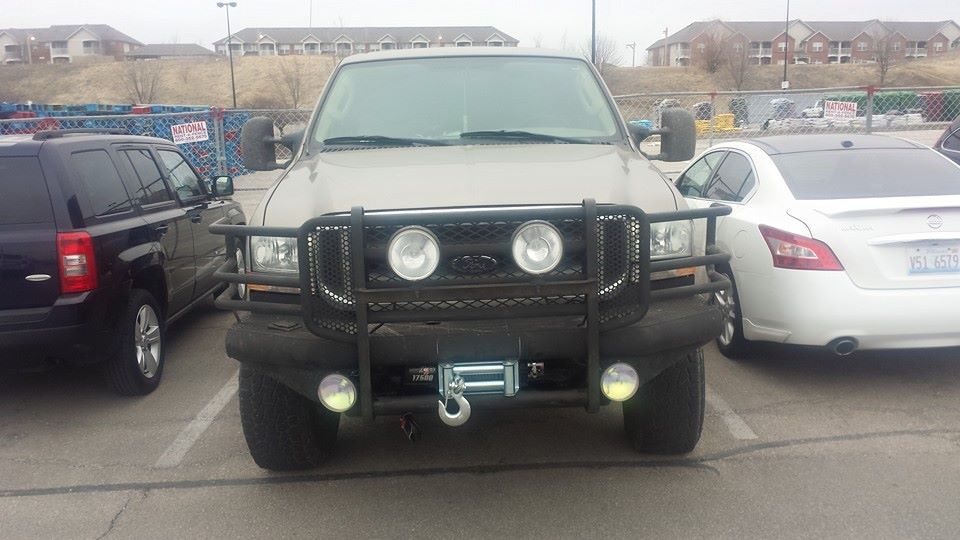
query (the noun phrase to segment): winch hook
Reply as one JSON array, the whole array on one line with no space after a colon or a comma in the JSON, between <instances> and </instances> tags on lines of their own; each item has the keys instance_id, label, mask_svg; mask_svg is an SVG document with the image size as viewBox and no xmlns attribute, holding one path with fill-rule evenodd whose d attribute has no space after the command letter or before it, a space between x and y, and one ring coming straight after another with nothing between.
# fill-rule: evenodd
<instances>
[{"instance_id":1,"label":"winch hook","mask_svg":"<svg viewBox=\"0 0 960 540\"><path fill-rule=\"evenodd\" d=\"M438 400L438 414L442 422L447 425L453 427L457 427L466 423L469 419L471 415L471 405L463 394L466 384L462 378L458 377L450 382L445 394L445 400ZM460 408L456 413L452 414L447 410L447 403L452 398Z\"/></svg>"}]
</instances>

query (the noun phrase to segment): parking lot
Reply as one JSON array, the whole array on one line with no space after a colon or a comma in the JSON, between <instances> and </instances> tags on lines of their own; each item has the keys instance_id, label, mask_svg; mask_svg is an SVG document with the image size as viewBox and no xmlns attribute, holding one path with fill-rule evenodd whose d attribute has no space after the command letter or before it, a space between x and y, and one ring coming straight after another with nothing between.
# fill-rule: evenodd
<instances>
[{"instance_id":1,"label":"parking lot","mask_svg":"<svg viewBox=\"0 0 960 540\"><path fill-rule=\"evenodd\" d=\"M395 418L380 418L371 426L354 419L343 420L338 450L325 468L306 475L267 474L252 463L241 433L235 393L237 365L222 353L223 334L234 318L230 314L202 308L171 328L165 381L160 390L142 399L118 398L107 391L95 371L64 368L2 377L0 394L0 537L292 536L535 536L540 537L625 536L953 536L960 523L955 504L960 491L960 364L957 350L861 354L841 359L813 351L769 348L757 359L739 363L724 359L711 347L707 349L708 397L704 434L698 449L684 459L664 459L634 454L623 440L618 409L611 406L594 417L576 409L480 412L463 428L447 428L431 415L419 417L425 433L421 442L406 442Z\"/></svg>"}]
</instances>

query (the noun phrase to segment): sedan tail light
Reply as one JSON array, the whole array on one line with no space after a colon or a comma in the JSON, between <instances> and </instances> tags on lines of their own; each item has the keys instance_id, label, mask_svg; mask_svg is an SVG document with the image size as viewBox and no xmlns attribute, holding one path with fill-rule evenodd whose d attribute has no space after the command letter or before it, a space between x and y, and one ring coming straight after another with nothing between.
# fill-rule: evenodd
<instances>
[{"instance_id":1,"label":"sedan tail light","mask_svg":"<svg viewBox=\"0 0 960 540\"><path fill-rule=\"evenodd\" d=\"M774 266L780 268L811 270L842 271L843 266L828 245L822 242L811 238L798 235L760 224L759 229L773 257Z\"/></svg>"},{"instance_id":2,"label":"sedan tail light","mask_svg":"<svg viewBox=\"0 0 960 540\"><path fill-rule=\"evenodd\" d=\"M98 281L92 237L86 232L57 233L58 256L60 276L61 293L77 293L90 291L97 287Z\"/></svg>"}]
</instances>

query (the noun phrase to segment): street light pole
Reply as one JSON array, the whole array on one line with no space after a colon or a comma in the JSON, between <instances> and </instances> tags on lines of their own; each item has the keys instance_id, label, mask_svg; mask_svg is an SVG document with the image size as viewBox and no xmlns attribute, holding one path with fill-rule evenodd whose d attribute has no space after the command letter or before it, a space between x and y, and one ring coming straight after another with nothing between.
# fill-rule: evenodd
<instances>
[{"instance_id":1,"label":"street light pole","mask_svg":"<svg viewBox=\"0 0 960 540\"><path fill-rule=\"evenodd\" d=\"M790 20L789 16L790 6L790 0L786 0L786 14L785 21L784 44L784 63L782 85L781 83L782 90L787 90L789 86L787 73L789 60L789 34Z\"/></svg>"},{"instance_id":2,"label":"street light pole","mask_svg":"<svg viewBox=\"0 0 960 540\"><path fill-rule=\"evenodd\" d=\"M227 44L231 81L232 97L233 109L237 108L236 90L233 57L232 42L232 33L230 24L229 9L237 6L237 2L218 2L217 7L226 8L226 18L228 34Z\"/></svg>"},{"instance_id":3,"label":"street light pole","mask_svg":"<svg viewBox=\"0 0 960 540\"><path fill-rule=\"evenodd\" d=\"M632 67L636 68L636 42L634 42L626 44L626 47L630 48L632 51Z\"/></svg>"},{"instance_id":4,"label":"street light pole","mask_svg":"<svg viewBox=\"0 0 960 540\"><path fill-rule=\"evenodd\" d=\"M596 66L596 49L597 45L596 28L596 0L592 0L592 18L591 41L591 62Z\"/></svg>"}]
</instances>

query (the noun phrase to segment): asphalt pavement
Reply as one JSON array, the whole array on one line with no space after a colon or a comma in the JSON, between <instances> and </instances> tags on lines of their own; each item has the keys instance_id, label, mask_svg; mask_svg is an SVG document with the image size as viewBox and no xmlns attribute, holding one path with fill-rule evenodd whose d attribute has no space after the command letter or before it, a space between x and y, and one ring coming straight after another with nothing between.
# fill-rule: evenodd
<instances>
[{"instance_id":1,"label":"asphalt pavement","mask_svg":"<svg viewBox=\"0 0 960 540\"><path fill-rule=\"evenodd\" d=\"M234 316L204 306L170 327L164 382L156 393L140 398L114 397L96 370L62 367L27 373L0 373L0 538L343 537L539 537L723 537L727 538L914 537L956 538L960 521L960 349L858 353L840 358L812 349L766 346L754 360L725 360L712 345L706 349L707 413L701 444L688 456L667 458L634 454L623 438L619 407L612 406L593 416L579 409L476 411L467 426L449 429L429 414L419 417L425 436L414 444L403 438L397 418L384 417L368 425L357 419L343 419L338 449L324 468L300 474L275 474L258 469L249 456L240 428L236 391L237 364L225 356L222 339Z\"/></svg>"}]
</instances>

